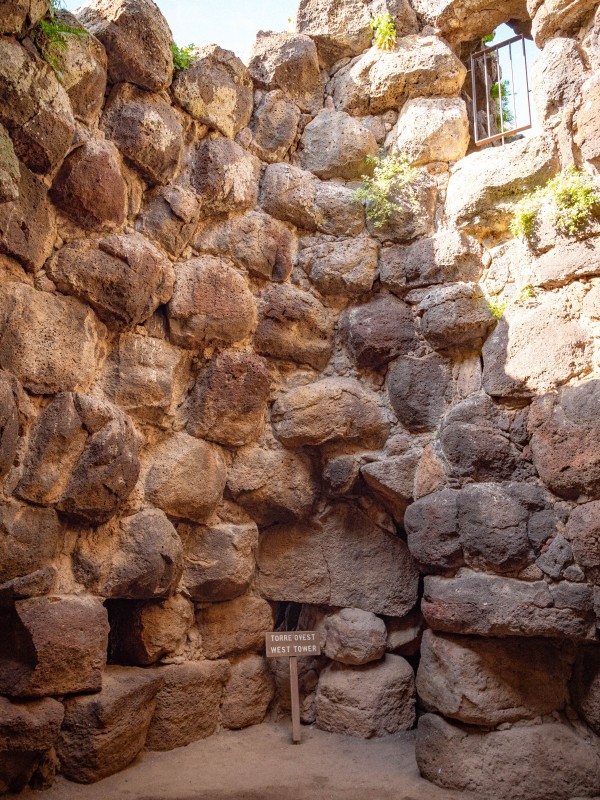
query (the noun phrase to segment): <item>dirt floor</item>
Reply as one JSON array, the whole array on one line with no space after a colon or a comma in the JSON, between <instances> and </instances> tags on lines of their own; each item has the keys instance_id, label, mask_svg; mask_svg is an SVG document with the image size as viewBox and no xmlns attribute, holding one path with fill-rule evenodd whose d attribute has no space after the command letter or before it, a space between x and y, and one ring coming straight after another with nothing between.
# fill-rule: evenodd
<instances>
[{"instance_id":1,"label":"dirt floor","mask_svg":"<svg viewBox=\"0 0 600 800\"><path fill-rule=\"evenodd\" d=\"M302 727L303 743L291 745L289 725L268 723L237 732L225 732L182 748L164 753L145 753L129 768L96 784L84 786L60 778L48 792L20 795L28 800L173 800L460 800L478 800L475 796L441 790L419 777L414 755L414 732L368 741L323 732L311 727Z\"/></svg>"}]
</instances>

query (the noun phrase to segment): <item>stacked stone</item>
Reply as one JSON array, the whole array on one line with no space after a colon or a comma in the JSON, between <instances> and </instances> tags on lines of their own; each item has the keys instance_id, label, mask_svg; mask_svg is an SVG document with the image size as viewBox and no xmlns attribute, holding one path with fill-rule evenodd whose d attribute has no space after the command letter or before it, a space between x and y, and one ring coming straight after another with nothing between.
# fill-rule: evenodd
<instances>
[{"instance_id":1,"label":"stacked stone","mask_svg":"<svg viewBox=\"0 0 600 800\"><path fill-rule=\"evenodd\" d=\"M512 2L491 21L483 0L301 1L296 34L259 33L248 67L219 46L202 47L193 66L174 73L169 26L151 0L100 0L64 21L88 29L50 57L62 80L47 66L43 40L30 34L47 5L24 0L2 18L0 46L0 416L0 791L47 783L57 766L69 779L91 782L125 767L144 748L171 749L225 728L250 726L288 707L286 663L263 659L264 632L283 622L320 631L324 656L301 662L302 716L324 729L369 737L411 728L417 715L414 672L426 619L416 690L426 714L419 720L418 761L424 775L443 785L505 798L565 798L596 795L600 781L600 589L600 387L597 362L599 278L596 222L574 240L555 235L548 217L527 249L507 234L513 202L574 159L598 167L600 140L593 110L599 18L595 2ZM532 20L537 42L544 46L535 83L546 130L539 136L471 155L459 48L506 19ZM352 195L379 148L404 152L416 170L415 201L377 228ZM389 53L371 47L371 19L383 10L393 14L399 39ZM485 296L499 293L516 300L497 324ZM523 285L533 286L534 296L519 300ZM419 573L426 575L420 614Z\"/></svg>"}]
</instances>

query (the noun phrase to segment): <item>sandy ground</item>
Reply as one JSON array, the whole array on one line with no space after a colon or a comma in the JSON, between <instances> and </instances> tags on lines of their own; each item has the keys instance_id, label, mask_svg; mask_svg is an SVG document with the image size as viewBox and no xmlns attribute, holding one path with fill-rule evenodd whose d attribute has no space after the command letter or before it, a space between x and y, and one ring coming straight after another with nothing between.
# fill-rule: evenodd
<instances>
[{"instance_id":1,"label":"sandy ground","mask_svg":"<svg viewBox=\"0 0 600 800\"><path fill-rule=\"evenodd\" d=\"M225 732L182 748L164 753L145 753L126 770L93 785L78 785L59 778L50 790L41 794L27 792L19 797L35 800L460 800L478 800L475 796L439 789L419 777L414 755L414 732L368 741L323 732L311 727L302 727L303 742L297 746L290 743L290 726L284 723L270 723L235 732Z\"/></svg>"}]
</instances>

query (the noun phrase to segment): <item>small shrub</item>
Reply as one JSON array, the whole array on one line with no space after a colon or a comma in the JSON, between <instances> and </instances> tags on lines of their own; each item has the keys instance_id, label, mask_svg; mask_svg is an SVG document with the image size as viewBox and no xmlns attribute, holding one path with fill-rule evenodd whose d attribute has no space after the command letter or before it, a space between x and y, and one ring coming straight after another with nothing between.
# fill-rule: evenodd
<instances>
[{"instance_id":1,"label":"small shrub","mask_svg":"<svg viewBox=\"0 0 600 800\"><path fill-rule=\"evenodd\" d=\"M514 115L510 108L510 98L512 94L509 88L509 80L503 80L492 84L490 91L491 98L495 100L497 105L499 106L497 118L497 125L499 129L511 125L514 121ZM500 101L500 90L502 95Z\"/></svg>"},{"instance_id":2,"label":"small shrub","mask_svg":"<svg viewBox=\"0 0 600 800\"><path fill-rule=\"evenodd\" d=\"M495 38L495 32L493 32L482 37L482 43L485 44L491 43Z\"/></svg>"},{"instance_id":3,"label":"small shrub","mask_svg":"<svg viewBox=\"0 0 600 800\"><path fill-rule=\"evenodd\" d=\"M535 294L535 288L530 284L526 284L521 290L517 296L514 301L515 304L519 304L524 302L528 299L534 298Z\"/></svg>"},{"instance_id":4,"label":"small shrub","mask_svg":"<svg viewBox=\"0 0 600 800\"><path fill-rule=\"evenodd\" d=\"M377 48L384 50L391 50L396 45L397 39L397 33L393 17L389 13L385 14L381 14L371 21L371 27L373 30Z\"/></svg>"},{"instance_id":5,"label":"small shrub","mask_svg":"<svg viewBox=\"0 0 600 800\"><path fill-rule=\"evenodd\" d=\"M510 232L516 237L523 239L528 239L533 235L539 210L544 200L544 187L534 191L523 197L516 205L513 212L513 216L509 226Z\"/></svg>"},{"instance_id":6,"label":"small shrub","mask_svg":"<svg viewBox=\"0 0 600 800\"><path fill-rule=\"evenodd\" d=\"M62 5L60 0L50 0L50 5L48 15L37 23L32 32L32 37L42 56L55 73L58 79L62 82L64 76L61 70L60 53L67 50L69 37L85 38L89 35L85 28L71 26L59 20L56 16Z\"/></svg>"},{"instance_id":7,"label":"small shrub","mask_svg":"<svg viewBox=\"0 0 600 800\"><path fill-rule=\"evenodd\" d=\"M503 297L499 296L500 297L494 297L488 298L487 303L489 309L491 314L496 320L500 320L503 316L507 308L507 302Z\"/></svg>"},{"instance_id":8,"label":"small shrub","mask_svg":"<svg viewBox=\"0 0 600 800\"><path fill-rule=\"evenodd\" d=\"M173 41L171 45L173 59L174 69L179 71L187 69L199 59L196 53L197 48L195 44L192 43L185 47L180 47Z\"/></svg>"},{"instance_id":9,"label":"small shrub","mask_svg":"<svg viewBox=\"0 0 600 800\"><path fill-rule=\"evenodd\" d=\"M373 222L376 227L381 227L390 217L395 212L402 212L406 210L406 204L402 204L398 199L392 199L392 196L410 184L418 174L417 170L411 167L405 155L392 153L385 156L367 157L367 163L373 166L372 175L362 175L363 186L354 192L353 198L357 202L365 202L367 219ZM407 202L412 205L416 202L414 196Z\"/></svg>"}]
</instances>

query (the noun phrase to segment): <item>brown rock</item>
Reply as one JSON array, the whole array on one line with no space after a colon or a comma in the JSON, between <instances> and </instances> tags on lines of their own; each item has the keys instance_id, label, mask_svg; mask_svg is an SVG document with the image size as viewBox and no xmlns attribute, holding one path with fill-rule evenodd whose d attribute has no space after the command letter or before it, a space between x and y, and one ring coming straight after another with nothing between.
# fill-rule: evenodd
<instances>
[{"instance_id":1,"label":"brown rock","mask_svg":"<svg viewBox=\"0 0 600 800\"><path fill-rule=\"evenodd\" d=\"M355 506L338 503L330 506L310 523L272 527L261 534L258 553L258 589L270 600L308 603L357 608L379 614L401 616L411 610L417 599L418 573L405 544L396 534L390 519L384 515L381 524Z\"/></svg>"},{"instance_id":2,"label":"brown rock","mask_svg":"<svg viewBox=\"0 0 600 800\"><path fill-rule=\"evenodd\" d=\"M415 449L407 452L402 455L390 457L368 463L361 468L361 474L366 484L373 493L391 513L395 521L402 526L406 509L413 497L415 474L421 455L421 449Z\"/></svg>"},{"instance_id":3,"label":"brown rock","mask_svg":"<svg viewBox=\"0 0 600 800\"><path fill-rule=\"evenodd\" d=\"M19 415L20 397L22 390L15 378L9 373L0 371L0 482L4 479L13 464L16 454L20 430L20 420Z\"/></svg>"},{"instance_id":4,"label":"brown rock","mask_svg":"<svg viewBox=\"0 0 600 800\"><path fill-rule=\"evenodd\" d=\"M151 94L127 83L120 83L114 87L106 103L101 120L101 125L107 137L115 143L123 156L133 163L151 185L168 183L176 172L182 150L182 129L179 116L160 94ZM124 3L143 2L153 5L150 0L113 0Z\"/></svg>"},{"instance_id":5,"label":"brown rock","mask_svg":"<svg viewBox=\"0 0 600 800\"><path fill-rule=\"evenodd\" d=\"M190 397L189 414L187 426L188 433L199 438L203 438L228 446L242 446L256 439L262 431L267 404L270 394L271 378L267 361L253 354L236 351L227 351L220 354L198 373L196 383Z\"/></svg>"},{"instance_id":6,"label":"brown rock","mask_svg":"<svg viewBox=\"0 0 600 800\"><path fill-rule=\"evenodd\" d=\"M27 506L11 500L0 502L0 584L22 577L44 568L56 556L61 539L61 526L56 512L50 509Z\"/></svg>"},{"instance_id":7,"label":"brown rock","mask_svg":"<svg viewBox=\"0 0 600 800\"><path fill-rule=\"evenodd\" d=\"M319 62L315 45L309 36L287 33L279 33L259 31L250 56L249 71L257 86L267 90L280 89L304 112L315 113L323 106L324 81L319 68Z\"/></svg>"},{"instance_id":8,"label":"brown rock","mask_svg":"<svg viewBox=\"0 0 600 800\"><path fill-rule=\"evenodd\" d=\"M213 343L229 345L245 339L252 331L256 322L256 309L253 297L244 278L224 259L208 256L202 256L177 264L174 294L167 307L170 335L175 344L190 349L199 349Z\"/></svg>"},{"instance_id":9,"label":"brown rock","mask_svg":"<svg viewBox=\"0 0 600 800\"><path fill-rule=\"evenodd\" d=\"M566 537L571 544L575 560L584 572L588 581L593 584L600 585L600 500L575 507L570 516L565 533Z\"/></svg>"},{"instance_id":10,"label":"brown rock","mask_svg":"<svg viewBox=\"0 0 600 800\"><path fill-rule=\"evenodd\" d=\"M174 653L184 644L187 631L194 624L194 611L193 604L181 595L174 595L164 600L156 602L138 601L112 601L108 605L110 628L109 661L114 664L147 666L155 663L164 657Z\"/></svg>"},{"instance_id":11,"label":"brown rock","mask_svg":"<svg viewBox=\"0 0 600 800\"><path fill-rule=\"evenodd\" d=\"M177 72L172 87L172 92L175 99L193 118L231 139L242 129L248 125L252 114L253 102L253 82L247 69L239 58L231 51L223 49L216 45L208 45L195 51L196 61L188 68Z\"/></svg>"},{"instance_id":12,"label":"brown rock","mask_svg":"<svg viewBox=\"0 0 600 800\"><path fill-rule=\"evenodd\" d=\"M592 15L596 5L590 0L527 0L527 11L533 22L532 31L536 45L541 49L545 44L547 40L561 34L566 35L575 34L587 18Z\"/></svg>"},{"instance_id":13,"label":"brown rock","mask_svg":"<svg viewBox=\"0 0 600 800\"><path fill-rule=\"evenodd\" d=\"M411 554L422 572L430 574L456 570L464 564L458 524L458 504L459 492L452 489L441 489L418 499L408 507L404 520L404 525L408 538L408 546Z\"/></svg>"},{"instance_id":14,"label":"brown rock","mask_svg":"<svg viewBox=\"0 0 600 800\"><path fill-rule=\"evenodd\" d=\"M346 443L377 441L387 438L388 423L375 395L367 391L355 379L341 378L327 378L292 389L279 395L272 409L272 420L275 434L285 446L317 445L342 440Z\"/></svg>"},{"instance_id":15,"label":"brown rock","mask_svg":"<svg viewBox=\"0 0 600 800\"><path fill-rule=\"evenodd\" d=\"M0 203L4 203L19 199L20 170L19 162L15 153L11 138L4 127L0 124Z\"/></svg>"},{"instance_id":16,"label":"brown rock","mask_svg":"<svg viewBox=\"0 0 600 800\"><path fill-rule=\"evenodd\" d=\"M379 660L384 656L386 644L386 626L382 619L370 612L354 608L345 608L332 614L327 615L324 620L325 644L323 651L327 657L337 662L350 665L359 665Z\"/></svg>"},{"instance_id":17,"label":"brown rock","mask_svg":"<svg viewBox=\"0 0 600 800\"><path fill-rule=\"evenodd\" d=\"M168 514L178 518L188 519L202 522L217 507L221 500L226 480L226 468L224 456L219 447L194 438L183 432L173 434L153 452L152 465L146 480L146 492L149 499ZM196 478L190 481L190 475Z\"/></svg>"},{"instance_id":18,"label":"brown rock","mask_svg":"<svg viewBox=\"0 0 600 800\"><path fill-rule=\"evenodd\" d=\"M206 216L253 209L258 201L258 196L261 164L258 158L245 150L235 142L215 135L204 139L197 149L193 163L191 181Z\"/></svg>"},{"instance_id":19,"label":"brown rock","mask_svg":"<svg viewBox=\"0 0 600 800\"><path fill-rule=\"evenodd\" d=\"M289 222L306 231L314 231L337 236L355 236L364 229L364 212L360 204L353 199L353 193L349 188L332 183L322 182L310 173L288 164L272 164L266 168L261 187L261 206L265 211L278 219Z\"/></svg>"},{"instance_id":20,"label":"brown rock","mask_svg":"<svg viewBox=\"0 0 600 800\"><path fill-rule=\"evenodd\" d=\"M92 230L103 230L121 227L125 223L127 207L127 187L120 171L120 162L116 149L110 143L99 140L89 140L67 157L54 181L50 195L55 204L82 227Z\"/></svg>"},{"instance_id":21,"label":"brown rock","mask_svg":"<svg viewBox=\"0 0 600 800\"><path fill-rule=\"evenodd\" d=\"M385 222L379 225L372 220L368 220L367 227L371 236L381 242L391 242L398 243L407 242L421 236L428 236L433 233L435 225L435 211L437 199L437 186L434 179L425 171L419 173L406 187L391 192L389 199L396 207Z\"/></svg>"},{"instance_id":22,"label":"brown rock","mask_svg":"<svg viewBox=\"0 0 600 800\"><path fill-rule=\"evenodd\" d=\"M204 525L180 524L177 529L184 545L184 567L183 582L189 595L194 601L207 602L231 600L245 592L249 587L255 573L255 552L258 542L258 530L255 524L239 511L235 513L225 513L216 522Z\"/></svg>"},{"instance_id":23,"label":"brown rock","mask_svg":"<svg viewBox=\"0 0 600 800\"><path fill-rule=\"evenodd\" d=\"M250 148L255 155L267 163L276 163L284 160L289 150L296 138L301 113L297 106L292 103L282 91L276 90L265 94L258 104L254 113L250 127L252 134L252 140Z\"/></svg>"},{"instance_id":24,"label":"brown rock","mask_svg":"<svg viewBox=\"0 0 600 800\"><path fill-rule=\"evenodd\" d=\"M201 634L204 654L208 659L215 659L249 650L257 652L264 647L264 633L273 629L274 618L271 607L265 600L249 595L245 595L229 601L209 605L199 611L197 617L197 623Z\"/></svg>"},{"instance_id":25,"label":"brown rock","mask_svg":"<svg viewBox=\"0 0 600 800\"><path fill-rule=\"evenodd\" d=\"M411 165L423 165L435 162L457 162L466 155L470 139L469 132L469 123L466 105L462 98L437 98L419 97L407 101L402 107L397 123L386 139L386 146L394 148L398 152L404 154Z\"/></svg>"},{"instance_id":26,"label":"brown rock","mask_svg":"<svg viewBox=\"0 0 600 800\"><path fill-rule=\"evenodd\" d=\"M135 486L139 474L138 445L137 435L129 418L115 406L89 395L62 392L50 402L39 416L32 431L22 476L15 493L24 499L43 505L54 505L60 510L92 524L105 522L116 514L123 506Z\"/></svg>"},{"instance_id":27,"label":"brown rock","mask_svg":"<svg viewBox=\"0 0 600 800\"><path fill-rule=\"evenodd\" d=\"M150 671L159 679L165 681L156 698L156 707L152 718L145 745L147 750L163 751L185 746L192 742L206 737L214 733L219 721L219 706L223 691L223 687L230 673L228 661L213 661L189 662L157 668Z\"/></svg>"},{"instance_id":28,"label":"brown rock","mask_svg":"<svg viewBox=\"0 0 600 800\"><path fill-rule=\"evenodd\" d=\"M446 394L451 376L449 362L437 354L432 354L423 358L417 358L410 356L402 356L388 370L386 384L391 404L400 422L412 432L419 432L436 428L444 411Z\"/></svg>"},{"instance_id":29,"label":"brown rock","mask_svg":"<svg viewBox=\"0 0 600 800\"><path fill-rule=\"evenodd\" d=\"M435 349L469 348L474 349L481 345L494 325L494 319L480 287L474 284L456 284L431 290L418 306L418 312L421 316L421 333Z\"/></svg>"},{"instance_id":30,"label":"brown rock","mask_svg":"<svg viewBox=\"0 0 600 800\"><path fill-rule=\"evenodd\" d=\"M271 285L263 292L259 301L259 321L254 337L254 346L259 353L278 359L289 360L319 369L324 368L329 360L332 350L332 338L335 321L330 311L311 294L288 284Z\"/></svg>"},{"instance_id":31,"label":"brown rock","mask_svg":"<svg viewBox=\"0 0 600 800\"><path fill-rule=\"evenodd\" d=\"M600 95L600 82L596 77L588 81L581 90L584 98L583 102L576 114L574 120L576 131L574 138L583 158L597 167L600 163L600 128L597 117L593 110L597 103Z\"/></svg>"},{"instance_id":32,"label":"brown rock","mask_svg":"<svg viewBox=\"0 0 600 800\"><path fill-rule=\"evenodd\" d=\"M99 240L78 240L65 245L53 258L48 266L48 273L61 291L72 294L89 303L106 323L117 330L124 330L139 324L149 318L160 304L168 301L173 293L173 269L169 261L151 244L138 233L113 235Z\"/></svg>"},{"instance_id":33,"label":"brown rock","mask_svg":"<svg viewBox=\"0 0 600 800\"><path fill-rule=\"evenodd\" d=\"M15 697L38 697L50 694L61 695L76 692L98 692L102 685L102 670L105 664L109 628L106 610L98 599L87 597L51 596L16 601L14 607L1 610L3 635L0 645L0 692Z\"/></svg>"},{"instance_id":34,"label":"brown rock","mask_svg":"<svg viewBox=\"0 0 600 800\"><path fill-rule=\"evenodd\" d=\"M299 264L322 294L336 296L341 294L356 297L370 291L377 276L378 246L371 238L336 239L326 236L303 237L300 243L301 247L299 258Z\"/></svg>"},{"instance_id":35,"label":"brown rock","mask_svg":"<svg viewBox=\"0 0 600 800\"><path fill-rule=\"evenodd\" d=\"M2 35L6 34L19 36L32 27L47 13L47 4L46 0L9 0L2 0L0 7L2 12L1 16L0 31Z\"/></svg>"},{"instance_id":36,"label":"brown rock","mask_svg":"<svg viewBox=\"0 0 600 800\"><path fill-rule=\"evenodd\" d=\"M386 623L387 633L386 652L390 652L405 656L413 656L419 654L424 625L424 621L419 610L414 611L402 618L387 618Z\"/></svg>"},{"instance_id":37,"label":"brown rock","mask_svg":"<svg viewBox=\"0 0 600 800\"><path fill-rule=\"evenodd\" d=\"M174 593L182 574L183 566L182 544L173 526L162 512L156 509L147 508L129 517L125 517L80 536L73 562L74 573L78 581L91 591L103 597L129 600L162 598Z\"/></svg>"},{"instance_id":38,"label":"brown rock","mask_svg":"<svg viewBox=\"0 0 600 800\"><path fill-rule=\"evenodd\" d=\"M600 381L591 381L577 386L563 388L556 394L548 394L534 400L530 410L528 426L531 436L531 450L534 464L541 478L554 493L564 498L575 499L582 495L594 500L600 494L600 449L598 445L600 438Z\"/></svg>"},{"instance_id":39,"label":"brown rock","mask_svg":"<svg viewBox=\"0 0 600 800\"><path fill-rule=\"evenodd\" d=\"M498 637L515 636L589 639L593 637L592 593L590 587L564 582L550 586L542 581L528 582L463 570L456 578L426 577L422 610L426 621L435 631Z\"/></svg>"},{"instance_id":40,"label":"brown rock","mask_svg":"<svg viewBox=\"0 0 600 800\"><path fill-rule=\"evenodd\" d=\"M367 156L376 156L378 149L377 142L372 132L358 121L343 112L324 109L305 127L300 143L301 148L300 159L302 167L323 179L334 178L343 178L349 180L360 178L368 169Z\"/></svg>"},{"instance_id":41,"label":"brown rock","mask_svg":"<svg viewBox=\"0 0 600 800\"><path fill-rule=\"evenodd\" d=\"M108 55L108 76L111 83L129 82L151 91L160 91L170 84L173 72L173 61L171 49L172 36L167 21L152 0L95 0L92 4L83 7L77 15L82 24L102 42Z\"/></svg>"},{"instance_id":42,"label":"brown rock","mask_svg":"<svg viewBox=\"0 0 600 800\"><path fill-rule=\"evenodd\" d=\"M528 20L528 15L525 0L506 0L501 7L491 7L483 0L424 0L414 0L413 5L418 15L425 24L433 26L439 31L440 35L454 46L462 42L480 38L494 30L499 25L509 20Z\"/></svg>"},{"instance_id":43,"label":"brown rock","mask_svg":"<svg viewBox=\"0 0 600 800\"><path fill-rule=\"evenodd\" d=\"M579 651L575 665L572 690L576 707L587 723L596 732L600 736L600 649L595 645L588 647L582 647Z\"/></svg>"},{"instance_id":44,"label":"brown rock","mask_svg":"<svg viewBox=\"0 0 600 800\"><path fill-rule=\"evenodd\" d=\"M398 356L403 355L415 349L418 343L415 327L410 307L402 301L390 295L381 294L376 296L364 305L350 308L343 317L342 328L347 346L355 363L359 368L380 369Z\"/></svg>"},{"instance_id":45,"label":"brown rock","mask_svg":"<svg viewBox=\"0 0 600 800\"><path fill-rule=\"evenodd\" d=\"M57 748L62 773L70 780L80 783L92 783L124 769L142 751L156 703L155 699L164 679L154 671L123 667L110 667L105 671L102 691L97 694L70 698L65 701L65 717Z\"/></svg>"},{"instance_id":46,"label":"brown rock","mask_svg":"<svg viewBox=\"0 0 600 800\"><path fill-rule=\"evenodd\" d=\"M145 202L135 224L136 230L158 243L167 254L176 259L180 256L194 235L200 214L200 205L195 193L183 186L175 185L170 185L166 187L157 187L149 191L145 196Z\"/></svg>"},{"instance_id":47,"label":"brown rock","mask_svg":"<svg viewBox=\"0 0 600 800\"><path fill-rule=\"evenodd\" d=\"M15 199L0 203L0 252L13 257L29 271L37 271L51 253L56 234L55 218L53 210L47 198L47 189L44 183L30 172L22 163L16 185L18 194Z\"/></svg>"},{"instance_id":48,"label":"brown rock","mask_svg":"<svg viewBox=\"0 0 600 800\"><path fill-rule=\"evenodd\" d=\"M550 714L563 709L568 700L567 685L571 667L567 651L551 641L512 639L481 639L473 637L441 635L428 630L423 635L417 682L417 693L427 709L468 724L489 727Z\"/></svg>"},{"instance_id":49,"label":"brown rock","mask_svg":"<svg viewBox=\"0 0 600 800\"><path fill-rule=\"evenodd\" d=\"M285 281L290 276L296 260L297 240L295 235L289 227L259 210L255 210L239 217L231 217L225 220L220 218L203 221L198 228L193 245L198 252L225 256L237 266L246 269L257 277L277 281Z\"/></svg>"},{"instance_id":50,"label":"brown rock","mask_svg":"<svg viewBox=\"0 0 600 800\"><path fill-rule=\"evenodd\" d=\"M571 109L585 79L585 70L582 60L580 46L573 39L558 37L548 41L532 68L531 77L536 113L549 125L555 124L561 120L564 112Z\"/></svg>"},{"instance_id":51,"label":"brown rock","mask_svg":"<svg viewBox=\"0 0 600 800\"><path fill-rule=\"evenodd\" d=\"M568 800L575 795L590 797L596 793L600 776L600 758L595 744L568 725L557 723L546 723L489 732L449 723L432 713L420 718L416 746L417 763L422 776L445 788L471 792L501 800Z\"/></svg>"},{"instance_id":52,"label":"brown rock","mask_svg":"<svg viewBox=\"0 0 600 800\"><path fill-rule=\"evenodd\" d=\"M273 446L267 449L254 444L239 450L229 471L227 486L233 497L255 520L260 525L268 525L277 522L292 521L306 518L312 510L318 490L315 480L313 467L309 456L303 453L293 453L280 446Z\"/></svg>"},{"instance_id":53,"label":"brown rock","mask_svg":"<svg viewBox=\"0 0 600 800\"><path fill-rule=\"evenodd\" d=\"M239 729L263 722L268 708L274 696L274 690L273 679L265 658L259 655L248 654L240 657L231 664L231 675L225 689L223 701L221 707L221 716L223 727L230 729Z\"/></svg>"},{"instance_id":54,"label":"brown rock","mask_svg":"<svg viewBox=\"0 0 600 800\"><path fill-rule=\"evenodd\" d=\"M412 728L415 721L415 701L414 674L408 662L400 656L386 655L382 661L361 666L330 665L321 673L316 700L316 726L322 730L365 738L380 737Z\"/></svg>"}]
</instances>

